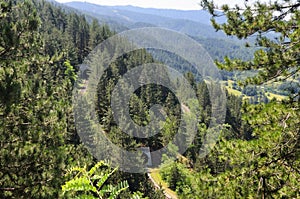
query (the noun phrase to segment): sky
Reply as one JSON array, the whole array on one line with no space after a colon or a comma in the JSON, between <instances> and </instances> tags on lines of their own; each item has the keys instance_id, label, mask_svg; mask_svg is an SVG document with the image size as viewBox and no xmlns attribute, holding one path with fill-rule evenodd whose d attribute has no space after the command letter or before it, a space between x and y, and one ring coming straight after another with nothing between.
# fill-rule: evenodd
<instances>
[{"instance_id":1,"label":"sky","mask_svg":"<svg viewBox=\"0 0 300 199\"><path fill-rule=\"evenodd\" d=\"M200 5L199 4L201 0L55 0L62 3L66 2L75 1L84 1L101 5L107 5L111 6L116 5L129 5L148 8L165 8L169 9L190 10L197 10L201 9ZM243 0L215 0L216 4L223 4L225 3L233 6L234 5L239 4L243 2Z\"/></svg>"}]
</instances>

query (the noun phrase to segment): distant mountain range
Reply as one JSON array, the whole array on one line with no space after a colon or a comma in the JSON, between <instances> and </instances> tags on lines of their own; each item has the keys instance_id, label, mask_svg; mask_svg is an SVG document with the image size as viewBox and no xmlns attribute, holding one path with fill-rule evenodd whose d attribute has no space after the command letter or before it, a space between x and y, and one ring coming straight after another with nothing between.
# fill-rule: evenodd
<instances>
[{"instance_id":1,"label":"distant mountain range","mask_svg":"<svg viewBox=\"0 0 300 199\"><path fill-rule=\"evenodd\" d=\"M71 2L63 4L59 4L53 0L48 0L64 8L67 12L72 11L78 12L86 15L87 19L90 20L94 18L98 19L100 23L106 23L113 31L120 32L134 28L151 27L161 27L171 29L188 35L197 41L206 49L213 59L223 60L224 56L228 56L232 58L238 58L248 60L252 58L254 49L249 49L244 47L245 41L241 41L235 38L226 36L223 32L216 32L210 23L211 16L205 10L194 10L188 11L165 9L143 8L131 6L104 6L83 2ZM217 22L225 22L225 17L220 17Z\"/></svg>"},{"instance_id":2,"label":"distant mountain range","mask_svg":"<svg viewBox=\"0 0 300 199\"><path fill-rule=\"evenodd\" d=\"M203 38L224 38L225 34L221 32L216 32L210 24L210 15L206 11L200 10L188 11L176 10L160 9L146 8L142 8L131 6L102 6L85 2L70 2L65 4L66 5L81 11L86 14L95 17L100 21L109 25L118 31L134 28L147 27L152 27L154 26L167 28L187 34L193 36L199 36ZM219 19L220 22L225 21L224 17Z\"/></svg>"}]
</instances>

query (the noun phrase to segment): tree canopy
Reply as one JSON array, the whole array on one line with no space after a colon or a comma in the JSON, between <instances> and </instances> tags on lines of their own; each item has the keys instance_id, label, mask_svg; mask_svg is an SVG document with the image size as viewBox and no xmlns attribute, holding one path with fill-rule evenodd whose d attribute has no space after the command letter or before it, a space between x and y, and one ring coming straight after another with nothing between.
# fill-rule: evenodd
<instances>
[{"instance_id":1,"label":"tree canopy","mask_svg":"<svg viewBox=\"0 0 300 199\"><path fill-rule=\"evenodd\" d=\"M201 4L203 8L208 10L212 15L212 23L216 30L222 30L228 35L235 36L241 39L252 37L256 37L255 47L258 47L253 60L249 61L242 61L237 59L231 60L226 57L225 56L224 63L218 62L218 66L223 69L232 70L253 70L251 69L259 70L259 75L254 78L248 79L247 83L252 83L259 84L267 81L282 80L289 78L294 78L298 77L300 69L300 35L299 31L300 27L300 2L295 0L273 1L266 3L258 1L254 3L249 3L245 1L244 6L236 6L232 8L227 5L218 6L217 7L213 1L203 0ZM226 16L227 22L223 24L217 23L216 18L221 15ZM251 44L246 45L251 46Z\"/></svg>"},{"instance_id":2,"label":"tree canopy","mask_svg":"<svg viewBox=\"0 0 300 199\"><path fill-rule=\"evenodd\" d=\"M199 198L242 198L246 197L263 198L299 198L300 188L299 182L300 172L300 126L299 93L291 93L290 100L282 101L272 101L267 104L250 105L246 103L242 107L243 121L250 125L251 136L246 139L222 139L214 151L207 157L201 161L203 166L198 169L198 174L195 179L197 185L195 189ZM212 14L212 23L216 30L222 30L228 35L235 36L242 40L254 36L256 40L254 46L258 47L254 58L249 61L225 58L224 62L216 62L221 69L232 70L258 70L258 75L247 79L241 84L262 84L267 82L278 81L299 80L300 60L300 30L300 2L287 0L264 3L258 1L250 5L246 0L244 6L236 6L232 8L227 5L217 6L211 1L203 0L200 4ZM227 22L219 24L215 18L222 15L226 16ZM193 192L186 191L185 197L189 196ZM206 164L213 161L215 164Z\"/></svg>"}]
</instances>

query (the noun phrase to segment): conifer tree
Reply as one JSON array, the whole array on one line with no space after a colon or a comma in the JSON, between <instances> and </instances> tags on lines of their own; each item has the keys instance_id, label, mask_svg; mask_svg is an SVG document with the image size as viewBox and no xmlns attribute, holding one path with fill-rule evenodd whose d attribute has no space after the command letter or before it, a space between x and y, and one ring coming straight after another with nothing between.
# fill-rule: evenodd
<instances>
[{"instance_id":1,"label":"conifer tree","mask_svg":"<svg viewBox=\"0 0 300 199\"><path fill-rule=\"evenodd\" d=\"M255 105L245 104L243 108L243 120L250 125L252 133L249 140L238 139L230 140L222 140L214 151L209 157L214 157L223 163L223 169L216 173L210 172L217 169L217 165L211 165L199 172L197 189L200 198L212 197L217 198L227 197L240 198L246 197L255 198L298 198L300 191L299 180L300 174L299 170L300 166L299 123L299 93L291 95L290 100L284 101L272 101L267 104L262 103ZM201 5L213 15L212 23L217 30L222 30L228 35L232 35L242 39L255 35L256 39L255 45L259 47L255 54L253 60L247 61L225 58L224 62L216 62L220 68L230 70L255 70L259 72L257 76L249 78L241 83L245 85L250 84L262 84L266 82L283 81L288 81L295 78L299 75L299 39L300 35L299 28L300 15L299 10L300 2L291 0L281 1L272 1L264 3L258 1L253 4L249 4L245 0L245 6L236 6L232 8L227 5L218 7L211 1L203 0ZM220 24L214 19L220 15L226 16L227 22ZM222 12L217 11L219 8Z\"/></svg>"}]
</instances>

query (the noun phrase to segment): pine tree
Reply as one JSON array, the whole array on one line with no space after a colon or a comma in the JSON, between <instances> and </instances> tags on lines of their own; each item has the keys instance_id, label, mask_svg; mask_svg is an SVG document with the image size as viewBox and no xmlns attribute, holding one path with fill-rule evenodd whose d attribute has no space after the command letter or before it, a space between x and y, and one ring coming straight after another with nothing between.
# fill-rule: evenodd
<instances>
[{"instance_id":1,"label":"pine tree","mask_svg":"<svg viewBox=\"0 0 300 199\"><path fill-rule=\"evenodd\" d=\"M27 1L0 1L0 90L0 136L1 140L0 145L1 163L0 176L0 198L6 198L10 197L17 198L58 198L60 193L60 186L64 179L65 170L76 162L90 164L92 159L82 147L76 134L71 106L71 97L73 85L76 79L76 68L71 65L77 63L80 56L75 50L76 44L70 41L67 29L68 15L58 8L45 1L25 0ZM88 36L83 36L84 44L88 43ZM82 24L87 24L85 19L81 18ZM81 30L75 30L77 36ZM74 18L80 18L74 14Z\"/></svg>"},{"instance_id":2,"label":"pine tree","mask_svg":"<svg viewBox=\"0 0 300 199\"><path fill-rule=\"evenodd\" d=\"M61 92L61 90L68 90L69 83L67 78L64 78L63 70L59 70L56 74L59 78L55 78L52 73L55 66L49 62L48 58L38 52L41 46L40 39L40 35L37 30L39 22L36 11L30 1L16 3L12 1L1 2L1 30L4 30L0 36L1 41L0 54L1 69L0 80L1 84L0 91L1 100L0 103L1 120L0 129L1 140L0 145L1 161L0 179L0 196L5 197L28 198L32 197L37 198L47 198L58 197L59 187L62 179L64 164L67 159L67 154L68 150L64 141L67 137L67 125L66 110L70 110L70 103L65 92Z\"/></svg>"},{"instance_id":3,"label":"pine tree","mask_svg":"<svg viewBox=\"0 0 300 199\"><path fill-rule=\"evenodd\" d=\"M259 70L259 74L253 78L249 78L245 83L252 83L259 84L270 81L282 80L299 75L299 56L300 52L299 43L299 16L300 18L299 9L300 5L299 1L288 0L281 2L275 1L267 3L263 3L258 1L252 4L245 1L245 7L241 6L235 6L233 9L226 5L219 7L222 11L228 20L227 23L222 24L218 24L215 19L218 15L222 15L216 11L216 7L214 3L208 0L203 0L201 4L206 9L213 15L212 23L216 30L222 30L228 35L232 35L237 37L240 39L248 38L255 35L256 39L255 46L261 47L255 53L254 59L250 61L244 61L237 59L232 60L225 56L224 63L217 62L218 66L223 69L232 70ZM274 35L268 35L269 31L275 33ZM249 48L252 45L248 43L246 44Z\"/></svg>"},{"instance_id":4,"label":"pine tree","mask_svg":"<svg viewBox=\"0 0 300 199\"><path fill-rule=\"evenodd\" d=\"M279 102L274 100L267 104L261 103L254 105L244 104L243 109L243 120L249 125L252 132L251 136L248 135L248 140L238 139L221 141L210 157L215 158L224 163L223 171L216 173L210 172L216 169L217 165L211 165L206 169L200 170L197 189L200 198L207 197L219 198L223 196L237 198L247 197L262 198L295 198L299 197L300 186L298 181L300 164L299 159L300 155L299 134L299 99L297 94L291 96L291 100ZM256 35L256 45L260 48L256 52L253 60L247 61L225 58L224 62L216 62L220 68L230 70L259 70L258 75L247 79L241 84L261 84L265 82L282 81L299 76L299 23L300 19L299 9L300 1L277 1L265 3L256 2L252 5L245 3L245 9L238 5L231 9L227 4L220 7L227 19L226 23L218 24L214 18L221 13L216 11L217 7L212 1L203 0L202 4L213 16L212 23L217 30L222 30L228 35L234 35L241 39ZM269 36L268 32L276 32L276 38Z\"/></svg>"}]
</instances>

